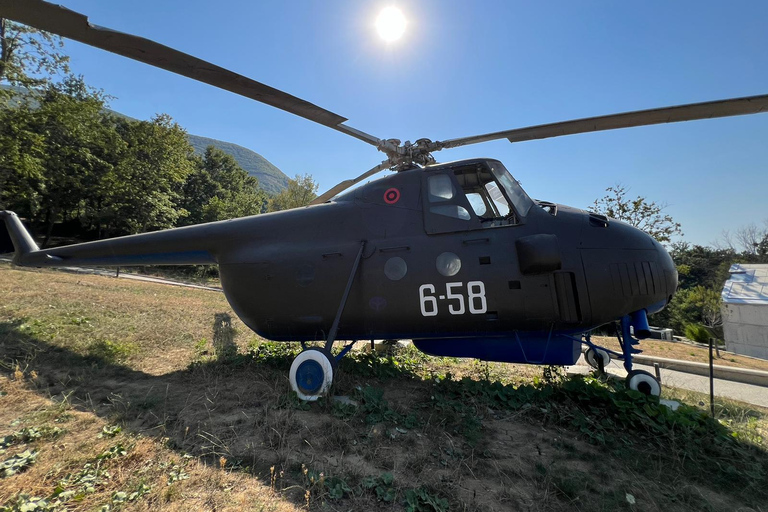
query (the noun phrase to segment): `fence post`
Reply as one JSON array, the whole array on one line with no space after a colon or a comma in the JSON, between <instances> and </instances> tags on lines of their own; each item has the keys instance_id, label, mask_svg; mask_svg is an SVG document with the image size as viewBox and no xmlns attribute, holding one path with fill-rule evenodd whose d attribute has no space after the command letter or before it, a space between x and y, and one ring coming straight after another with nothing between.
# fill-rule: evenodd
<instances>
[{"instance_id":1,"label":"fence post","mask_svg":"<svg viewBox=\"0 0 768 512\"><path fill-rule=\"evenodd\" d=\"M709 342L709 357L710 397L710 408L712 417L714 417L714 388L713 365L713 352L714 338L710 337Z\"/></svg>"}]
</instances>

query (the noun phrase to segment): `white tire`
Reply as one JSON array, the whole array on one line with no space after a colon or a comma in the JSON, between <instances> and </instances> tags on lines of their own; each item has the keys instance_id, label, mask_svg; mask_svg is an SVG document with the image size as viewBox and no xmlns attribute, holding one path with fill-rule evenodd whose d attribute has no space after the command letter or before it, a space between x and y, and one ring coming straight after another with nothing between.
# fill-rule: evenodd
<instances>
[{"instance_id":1,"label":"white tire","mask_svg":"<svg viewBox=\"0 0 768 512\"><path fill-rule=\"evenodd\" d=\"M661 385L654 375L642 370L634 370L628 373L626 381L626 385L629 389L640 392L644 394L658 397L661 393Z\"/></svg>"},{"instance_id":2,"label":"white tire","mask_svg":"<svg viewBox=\"0 0 768 512\"><path fill-rule=\"evenodd\" d=\"M314 401L328 392L333 380L333 365L326 353L319 348L310 348L301 352L294 360L290 369L289 378L292 389L296 392L299 398L306 401Z\"/></svg>"},{"instance_id":3,"label":"white tire","mask_svg":"<svg viewBox=\"0 0 768 512\"><path fill-rule=\"evenodd\" d=\"M584 355L586 361L588 365L595 369L599 369L597 357L601 357L603 361L603 368L607 367L611 360L610 354L606 351L599 348L595 348L589 347Z\"/></svg>"}]
</instances>

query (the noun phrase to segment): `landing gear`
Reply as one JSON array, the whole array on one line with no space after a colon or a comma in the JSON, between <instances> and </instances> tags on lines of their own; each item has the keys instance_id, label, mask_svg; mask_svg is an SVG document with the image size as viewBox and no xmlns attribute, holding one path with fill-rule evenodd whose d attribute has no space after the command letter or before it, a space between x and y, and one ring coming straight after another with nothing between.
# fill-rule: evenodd
<instances>
[{"instance_id":1,"label":"landing gear","mask_svg":"<svg viewBox=\"0 0 768 512\"><path fill-rule=\"evenodd\" d=\"M627 388L647 395L659 397L661 393L661 383L655 376L646 371L633 369L633 355L643 351L635 347L640 343L632 334L630 327L634 325L636 333L644 327L647 331L647 322L644 309L629 315L622 317L616 330L616 334L621 348L620 353L593 344L589 333L585 333L581 342L588 347L584 355L586 361L591 367L601 370L610 362L612 356L617 359L623 361L623 365L628 373L625 383Z\"/></svg>"},{"instance_id":2,"label":"landing gear","mask_svg":"<svg viewBox=\"0 0 768 512\"><path fill-rule=\"evenodd\" d=\"M628 373L625 383L628 389L640 392L646 395L659 397L661 393L661 384L651 373L641 370L633 370Z\"/></svg>"},{"instance_id":3,"label":"landing gear","mask_svg":"<svg viewBox=\"0 0 768 512\"><path fill-rule=\"evenodd\" d=\"M289 377L291 386L301 400L314 401L328 392L332 383L336 362L335 357L327 350L315 347L311 347L301 352L294 360L291 366Z\"/></svg>"},{"instance_id":4,"label":"landing gear","mask_svg":"<svg viewBox=\"0 0 768 512\"><path fill-rule=\"evenodd\" d=\"M291 366L289 377L291 386L299 398L306 401L314 401L327 393L331 386L338 361L350 351L355 342L354 340L336 356L331 353L331 349L335 340L340 320L365 247L365 242L362 241L338 309L327 338L324 347L306 347L302 344L304 350L296 357Z\"/></svg>"},{"instance_id":5,"label":"landing gear","mask_svg":"<svg viewBox=\"0 0 768 512\"><path fill-rule=\"evenodd\" d=\"M610 353L603 349L598 347L589 347L586 351L584 355L586 361L592 368L604 371L604 368L610 363L611 359Z\"/></svg>"}]
</instances>

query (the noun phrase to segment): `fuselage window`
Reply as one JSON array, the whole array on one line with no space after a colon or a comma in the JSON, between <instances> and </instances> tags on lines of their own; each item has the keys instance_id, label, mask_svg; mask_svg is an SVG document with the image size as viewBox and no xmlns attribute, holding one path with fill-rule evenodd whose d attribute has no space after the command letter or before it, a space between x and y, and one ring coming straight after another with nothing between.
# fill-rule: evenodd
<instances>
[{"instance_id":1,"label":"fuselage window","mask_svg":"<svg viewBox=\"0 0 768 512\"><path fill-rule=\"evenodd\" d=\"M448 201L454 197L454 188L451 180L449 176L441 173L440 175L430 176L428 180L429 190L429 199L432 203L437 202Z\"/></svg>"}]
</instances>

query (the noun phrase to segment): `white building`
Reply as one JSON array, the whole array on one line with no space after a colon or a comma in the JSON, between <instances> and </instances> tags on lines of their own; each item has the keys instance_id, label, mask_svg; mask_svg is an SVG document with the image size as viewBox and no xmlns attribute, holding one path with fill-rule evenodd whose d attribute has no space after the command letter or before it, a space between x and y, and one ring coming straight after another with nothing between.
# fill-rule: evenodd
<instances>
[{"instance_id":1,"label":"white building","mask_svg":"<svg viewBox=\"0 0 768 512\"><path fill-rule=\"evenodd\" d=\"M724 335L727 350L737 353L760 358L768 359L768 264L734 264L729 268L730 278L726 281L722 294L722 311Z\"/></svg>"}]
</instances>

